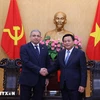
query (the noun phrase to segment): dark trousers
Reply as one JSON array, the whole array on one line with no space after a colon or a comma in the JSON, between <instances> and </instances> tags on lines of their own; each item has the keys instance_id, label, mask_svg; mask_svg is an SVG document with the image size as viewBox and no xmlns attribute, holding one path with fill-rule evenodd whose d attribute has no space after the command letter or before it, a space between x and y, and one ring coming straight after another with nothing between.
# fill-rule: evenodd
<instances>
[{"instance_id":1,"label":"dark trousers","mask_svg":"<svg viewBox=\"0 0 100 100\"><path fill-rule=\"evenodd\" d=\"M20 85L20 100L30 100L31 97L31 100L43 100L44 88L40 83L39 81L35 86L34 86Z\"/></svg>"},{"instance_id":2,"label":"dark trousers","mask_svg":"<svg viewBox=\"0 0 100 100\"><path fill-rule=\"evenodd\" d=\"M62 90L61 88L62 98L64 100L82 100L82 96L83 94L79 92L77 91L79 90L71 90L66 87L66 83L64 83L64 86Z\"/></svg>"}]
</instances>

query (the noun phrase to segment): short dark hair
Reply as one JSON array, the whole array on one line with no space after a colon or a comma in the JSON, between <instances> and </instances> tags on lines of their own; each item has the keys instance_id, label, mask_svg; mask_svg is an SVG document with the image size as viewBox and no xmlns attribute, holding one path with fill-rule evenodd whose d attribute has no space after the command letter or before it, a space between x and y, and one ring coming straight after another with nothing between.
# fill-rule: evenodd
<instances>
[{"instance_id":1,"label":"short dark hair","mask_svg":"<svg viewBox=\"0 0 100 100\"><path fill-rule=\"evenodd\" d=\"M66 34L62 37L62 41L64 41L64 38L70 36L74 42L75 38L74 35L70 34Z\"/></svg>"}]
</instances>

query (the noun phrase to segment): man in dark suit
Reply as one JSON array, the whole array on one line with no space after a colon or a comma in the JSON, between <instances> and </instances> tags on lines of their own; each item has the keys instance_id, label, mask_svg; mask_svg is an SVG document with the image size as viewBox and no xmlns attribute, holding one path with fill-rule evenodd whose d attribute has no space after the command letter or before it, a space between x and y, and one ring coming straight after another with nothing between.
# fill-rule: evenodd
<instances>
[{"instance_id":1,"label":"man in dark suit","mask_svg":"<svg viewBox=\"0 0 100 100\"><path fill-rule=\"evenodd\" d=\"M52 73L51 72L56 70L59 69L61 70L60 82L60 86L63 100L82 100L82 93L84 92L86 85L87 75L86 60L85 53L81 50L74 47L74 40L75 40L73 35L69 34L65 34L67 35L64 35L62 39L64 47L66 48L62 50L58 53L58 55L57 60L54 66L49 69L48 68L48 73Z\"/></svg>"},{"instance_id":2,"label":"man in dark suit","mask_svg":"<svg viewBox=\"0 0 100 100\"><path fill-rule=\"evenodd\" d=\"M47 47L45 45L39 44L39 43L41 39L41 32L38 30L33 30L30 34L30 42L22 46L20 50L20 55L22 62L22 70L19 81L20 85L20 100L30 100L30 99L32 95L32 100L41 100L43 99L43 95L45 87L48 83L48 81L45 76L44 70L46 70L46 69L50 64L49 60L48 51Z\"/></svg>"}]
</instances>

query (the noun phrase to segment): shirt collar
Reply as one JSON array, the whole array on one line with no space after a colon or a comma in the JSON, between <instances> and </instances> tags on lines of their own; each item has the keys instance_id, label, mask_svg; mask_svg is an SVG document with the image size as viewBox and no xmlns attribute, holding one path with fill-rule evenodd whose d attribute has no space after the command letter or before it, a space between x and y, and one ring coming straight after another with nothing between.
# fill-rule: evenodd
<instances>
[{"instance_id":1,"label":"shirt collar","mask_svg":"<svg viewBox=\"0 0 100 100\"><path fill-rule=\"evenodd\" d=\"M69 51L70 51L70 54L74 48L73 46L70 50L67 50L66 48L66 52Z\"/></svg>"},{"instance_id":2,"label":"shirt collar","mask_svg":"<svg viewBox=\"0 0 100 100\"><path fill-rule=\"evenodd\" d=\"M35 44L31 42L34 47L36 46L39 47L39 43L37 44Z\"/></svg>"}]
</instances>

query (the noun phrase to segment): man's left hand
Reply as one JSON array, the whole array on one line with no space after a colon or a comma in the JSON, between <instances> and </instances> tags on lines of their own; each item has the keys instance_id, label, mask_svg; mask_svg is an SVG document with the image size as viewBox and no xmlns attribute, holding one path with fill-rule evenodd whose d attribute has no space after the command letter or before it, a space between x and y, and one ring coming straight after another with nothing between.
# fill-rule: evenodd
<instances>
[{"instance_id":1,"label":"man's left hand","mask_svg":"<svg viewBox=\"0 0 100 100\"><path fill-rule=\"evenodd\" d=\"M83 86L79 86L78 92L79 91L81 93L82 93L86 90L85 89Z\"/></svg>"}]
</instances>

